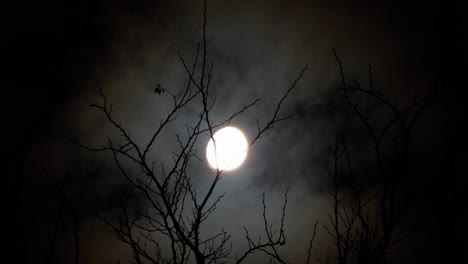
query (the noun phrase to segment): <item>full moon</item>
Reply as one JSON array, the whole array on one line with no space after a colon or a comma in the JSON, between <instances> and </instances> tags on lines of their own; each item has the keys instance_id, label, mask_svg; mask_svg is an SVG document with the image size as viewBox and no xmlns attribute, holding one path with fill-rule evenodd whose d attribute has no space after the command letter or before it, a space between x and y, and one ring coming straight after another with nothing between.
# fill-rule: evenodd
<instances>
[{"instance_id":1,"label":"full moon","mask_svg":"<svg viewBox=\"0 0 468 264\"><path fill-rule=\"evenodd\" d=\"M238 129L234 127L225 127L216 132L213 136L214 140L210 139L207 146L206 153L207 159L210 166L214 169L218 169L223 171L227 171L232 170L236 168L242 164L245 159L247 155L248 145L247 140L243 133Z\"/></svg>"}]
</instances>

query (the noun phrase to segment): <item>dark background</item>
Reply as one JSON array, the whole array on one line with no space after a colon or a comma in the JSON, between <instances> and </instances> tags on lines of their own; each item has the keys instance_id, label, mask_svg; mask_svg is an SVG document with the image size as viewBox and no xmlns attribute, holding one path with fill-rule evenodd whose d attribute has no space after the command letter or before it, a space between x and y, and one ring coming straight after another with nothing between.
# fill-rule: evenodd
<instances>
[{"instance_id":1,"label":"dark background","mask_svg":"<svg viewBox=\"0 0 468 264\"><path fill-rule=\"evenodd\" d=\"M67 137L82 133L70 130L69 124L83 115L75 115L70 105L83 95L88 86L96 77L97 68L112 64L112 47L126 25L126 18L131 17L130 24L153 26L156 35L163 38L147 38L149 44L132 46L127 53L150 45L168 47L170 51L178 49L176 36L197 37L197 32L184 35L193 25L183 24L193 22L192 18L200 15L201 6L192 2L140 1L85 1L13 2L2 5L2 60L4 76L2 95L3 124L2 128L4 173L3 210L4 228L7 232L7 248L13 263L33 263L34 255L43 253L42 247L37 245L47 241L53 209L54 195L37 191L51 186L37 168L37 157L46 160L49 167L73 166L70 173L58 177L62 179L81 177L90 171L94 158L68 151L73 158L64 165L56 165L63 160L54 156L53 151L36 151L38 147L45 150L51 141L68 146ZM384 76L395 79L386 84L386 80L381 80L383 88L404 98L406 87L392 87L393 83L404 83L412 77L428 81L421 81L423 95L435 86L442 86L442 92L424 116L415 133L414 163L420 172L409 179L407 188L414 193L415 208L409 223L416 224L420 229L414 237L415 259L425 263L449 263L467 259L465 186L466 138L465 119L466 83L464 79L464 53L461 5L455 2L445 1L436 2L370 1L334 1L324 5L340 14L330 13L331 18L327 23L311 25L306 18L300 22L297 31L317 28L332 32L334 27L333 18L369 14L379 18L379 26L402 46L402 60ZM330 65L335 66L330 50L336 47L344 59L349 72L362 73L370 58L362 58L352 45L359 46L359 37L348 42L333 35L320 39L319 33L312 41L321 43L320 60L330 60ZM288 9L306 9L313 4L309 2L293 1L283 5L272 0L271 9L261 9L270 4L265 0L250 10L248 1L234 6L228 16L242 19L246 12L253 22L268 25L268 20L260 17L274 11L272 21L289 18ZM311 104L293 98L291 108L298 110L295 114L298 120L327 119L326 115L311 109ZM262 41L263 34L247 35L254 50L269 50L268 40ZM223 3L213 3L210 13L215 21L223 21L215 14L226 11ZM232 59L222 53L223 48L221 40L214 52L214 57L229 64ZM361 23L369 25L375 22L363 16L355 25L350 18L349 28L359 30ZM324 71L338 84L338 73L334 67L324 67ZM113 199L111 191L109 196L103 195L100 206L112 207ZM44 207L28 208L32 200L45 202ZM212 38L216 40L223 26L214 25ZM86 216L96 209L88 204L81 208ZM309 61L309 51L304 51L305 62L312 65L315 61ZM238 41L243 41L242 34L231 29L229 34L239 35ZM266 90L257 90L262 97L271 93ZM294 60L293 56L285 58L287 66ZM377 69L385 56L375 60ZM270 179L258 178L260 182L276 181ZM373 46L362 39L362 46ZM304 61L298 61L294 73ZM325 82L314 85L334 86ZM70 180L71 185L82 180ZM100 232L89 228L86 232ZM392 72L398 67L402 72ZM223 62L219 71L223 74ZM306 83L315 81L306 78ZM97 167L103 163L95 161ZM302 218L297 214L291 218ZM125 53L125 47L118 50Z\"/></svg>"}]
</instances>

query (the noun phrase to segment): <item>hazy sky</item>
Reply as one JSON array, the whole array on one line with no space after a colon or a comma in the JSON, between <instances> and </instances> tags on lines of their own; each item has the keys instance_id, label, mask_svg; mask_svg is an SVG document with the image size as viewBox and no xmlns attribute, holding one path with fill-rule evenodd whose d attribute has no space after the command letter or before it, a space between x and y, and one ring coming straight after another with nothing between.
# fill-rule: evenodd
<instances>
[{"instance_id":1,"label":"hazy sky","mask_svg":"<svg viewBox=\"0 0 468 264\"><path fill-rule=\"evenodd\" d=\"M405 189L414 190L412 214L405 229L419 223L411 248L400 251L413 251L412 257L426 255L419 260L438 260L447 254L456 259L456 253L466 245L457 242L441 248L441 241L461 241L446 223L462 223L457 214L461 184L459 158L453 144L465 144L458 129L461 119L459 102L450 88L458 84L453 75L459 72L456 62L459 29L453 7L439 3L409 4L397 1L209 1L207 35L209 40L208 59L214 62L213 94L218 102L212 112L213 120L221 120L256 98L262 98L260 104L230 123L240 128L252 139L256 131L256 120L266 121L280 98L304 66L308 65L307 72L284 104L283 113L294 115L291 119L277 125L254 146L243 166L225 175L217 187L217 193L227 193L220 207L206 225L209 229L223 227L233 235L234 254L247 246L243 240L242 225L258 233L261 216L261 194L266 192L272 221L278 220L284 190L290 188L286 222L287 243L282 252L291 263L303 262L315 220L325 225L329 206L326 169L327 144L332 143L336 134L351 129L352 123L335 103L335 91L339 84L339 70L331 49L336 49L345 66L345 73L366 85L368 64L373 65L374 85L398 104L407 103L413 90L424 96L441 84L447 92L440 96L418 123L414 137L414 163L419 172L405 182ZM11 199L17 201L16 222L27 224L20 234L32 234L31 242L16 243L30 252L22 263L34 262L33 254L41 254L45 246L36 246L49 236L55 207L50 183L37 168L41 159L52 174L72 190L97 167L102 168L100 174L85 190L79 206L82 263L106 263L119 257L128 257L129 252L95 216L97 212L111 217L125 182L114 167L109 155L89 153L69 144L67 138L72 137L92 146L105 143L108 135L117 136L102 115L87 106L100 100L92 93L98 81L113 104L115 116L128 128L139 144L148 138L171 107L168 95L158 96L152 92L156 82L173 91L179 91L188 81L177 55L178 51L189 61L193 60L202 29L202 1L135 1L81 1L11 6L6 57L10 67L6 100L15 104L4 108L9 128L6 132L7 148L12 153L7 161L9 174L23 168L27 184L17 184L13 179ZM183 133L186 122L193 122L199 103L182 112L154 148L153 159L168 162L176 141L174 135ZM201 187L210 175L209 169L195 161L191 171ZM324 257L330 248L325 231L320 229L314 253ZM73 250L65 235L59 254L65 259ZM364 172L369 166L365 151L354 155ZM198 145L202 158L208 138L200 138ZM435 230L427 240L427 229ZM356 135L356 146L361 138ZM443 225L450 231L441 231Z\"/></svg>"}]
</instances>

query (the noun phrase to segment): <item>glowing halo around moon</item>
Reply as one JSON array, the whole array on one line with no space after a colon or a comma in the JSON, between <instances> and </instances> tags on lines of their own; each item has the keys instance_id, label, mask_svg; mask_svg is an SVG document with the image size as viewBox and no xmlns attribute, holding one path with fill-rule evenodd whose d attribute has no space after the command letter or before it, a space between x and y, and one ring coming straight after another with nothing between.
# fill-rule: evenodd
<instances>
[{"instance_id":1,"label":"glowing halo around moon","mask_svg":"<svg viewBox=\"0 0 468 264\"><path fill-rule=\"evenodd\" d=\"M209 165L214 169L218 169L222 171L227 171L232 170L238 167L243 163L247 156L248 144L246 137L240 130L234 127L224 127L216 132L213 136L214 140L210 138L206 150L206 155Z\"/></svg>"}]
</instances>

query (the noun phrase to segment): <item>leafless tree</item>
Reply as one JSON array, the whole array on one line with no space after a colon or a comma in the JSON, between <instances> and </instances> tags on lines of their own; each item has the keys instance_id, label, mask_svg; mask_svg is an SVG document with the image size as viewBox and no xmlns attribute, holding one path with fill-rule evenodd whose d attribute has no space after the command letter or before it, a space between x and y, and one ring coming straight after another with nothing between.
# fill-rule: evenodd
<instances>
[{"instance_id":1,"label":"leafless tree","mask_svg":"<svg viewBox=\"0 0 468 264\"><path fill-rule=\"evenodd\" d=\"M185 86L179 94L166 87L158 89L158 96L169 95L172 101L172 108L145 144L138 144L124 125L117 121L112 112L113 108L99 84L97 92L103 102L89 105L103 113L109 122L120 134L120 143L109 137L106 144L100 147L81 146L89 150L111 153L116 166L132 188L121 204L121 215L117 221L100 217L103 221L113 229L121 240L129 245L133 253L134 263L187 263L194 260L199 264L206 263L223 263L231 257L230 235L223 230L211 236L201 233L201 227L217 207L224 195L216 196L214 191L223 174L223 170L215 169L206 192L202 193L195 187L189 168L191 160L199 160L194 146L200 136L206 135L214 141L213 135L215 130L224 126L259 102L260 97L243 106L222 121L216 122L210 117L215 104L211 92L214 64L208 60L208 41L206 37L207 17L207 4L204 0L203 29L202 41L197 47L195 59L190 65L179 52L178 59L185 70L187 81ZM157 161L150 158L150 154L161 139L164 130L172 123L177 121L176 114L189 105L198 105L199 109L194 122L186 125L186 135L177 135L178 149L173 155L173 163L165 167ZM285 263L277 252L277 247L284 245L286 241L284 233L284 222L287 198L286 192L280 228L276 231L272 230L266 216L266 206L265 195L263 199L263 215L266 238L255 241L250 237L248 230L244 228L248 245L248 250L235 259L237 263L241 263L254 252L263 252L281 263ZM306 65L276 104L269 119L263 122L257 119L257 132L247 147L249 148L278 123L290 117L281 115L281 107L306 70ZM149 204L148 208L139 209L132 206L132 192L142 198ZM136 175L127 170L123 162L129 162L141 172Z\"/></svg>"},{"instance_id":2,"label":"leafless tree","mask_svg":"<svg viewBox=\"0 0 468 264\"><path fill-rule=\"evenodd\" d=\"M399 192L400 181L410 175L410 136L416 122L421 114L438 94L436 89L430 96L421 98L414 96L414 100L407 106L401 109L378 90L374 88L372 70L369 65L368 77L369 83L366 89L354 79L349 83L345 77L342 63L335 50L333 50L339 69L341 81L341 86L338 90L341 99L362 126L371 143L372 155L377 169L374 174L378 179L377 185L373 191L369 193L355 183L342 184L345 178L352 179L354 175L349 144L345 141L337 142L329 148L333 159L328 172L333 182L330 193L333 203L333 209L329 217L330 225L324 225L325 230L331 237L334 242L336 250L336 260L341 264L347 263L351 260L366 264L375 263L389 263L395 260L391 255L392 251L392 246L400 240L395 233L408 205L401 202L402 198Z\"/></svg>"},{"instance_id":3,"label":"leafless tree","mask_svg":"<svg viewBox=\"0 0 468 264\"><path fill-rule=\"evenodd\" d=\"M79 199L88 185L94 180L99 173L99 169L92 173L90 175L83 184L76 185L79 188L70 188L57 180L52 176L44 163L40 160L39 164L45 177L52 183L54 191L57 192L58 196L57 200L58 204L55 218L53 224L51 236L48 240L49 240L47 252L44 259L44 264L56 263L57 243L60 238L60 234L63 233L63 227L67 222L67 215L72 226L72 231L71 231L74 250L73 264L80 264L80 249L79 226L80 219L78 214L77 205L79 203Z\"/></svg>"}]
</instances>

